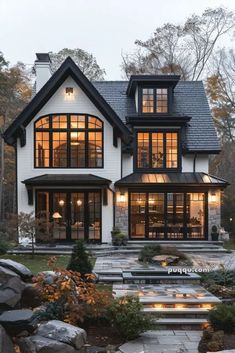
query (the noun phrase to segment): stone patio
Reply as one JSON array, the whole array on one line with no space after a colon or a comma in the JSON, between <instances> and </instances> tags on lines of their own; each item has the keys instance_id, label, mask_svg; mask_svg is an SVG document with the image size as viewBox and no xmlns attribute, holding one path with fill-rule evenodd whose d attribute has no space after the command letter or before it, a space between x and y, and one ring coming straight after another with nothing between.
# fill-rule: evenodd
<instances>
[{"instance_id":1,"label":"stone patio","mask_svg":"<svg viewBox=\"0 0 235 353\"><path fill-rule=\"evenodd\" d=\"M202 331L188 331L166 330L154 331L148 331L144 333L137 339L126 343L119 347L120 353L198 353L198 344L202 335Z\"/></svg>"}]
</instances>

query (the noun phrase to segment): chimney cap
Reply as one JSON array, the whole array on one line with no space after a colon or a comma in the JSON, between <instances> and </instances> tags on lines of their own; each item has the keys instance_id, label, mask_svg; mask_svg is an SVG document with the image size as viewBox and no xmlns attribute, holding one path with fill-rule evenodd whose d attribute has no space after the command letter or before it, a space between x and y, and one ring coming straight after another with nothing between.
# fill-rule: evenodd
<instances>
[{"instance_id":1,"label":"chimney cap","mask_svg":"<svg viewBox=\"0 0 235 353\"><path fill-rule=\"evenodd\" d=\"M37 58L36 62L49 62L50 64L51 60L49 54L50 53L36 53L36 58Z\"/></svg>"}]
</instances>

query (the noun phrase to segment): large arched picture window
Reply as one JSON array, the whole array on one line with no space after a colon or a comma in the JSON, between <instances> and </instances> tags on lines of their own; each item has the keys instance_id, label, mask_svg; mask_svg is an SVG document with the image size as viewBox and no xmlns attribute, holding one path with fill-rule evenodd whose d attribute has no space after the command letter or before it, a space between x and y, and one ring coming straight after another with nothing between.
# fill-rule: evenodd
<instances>
[{"instance_id":1,"label":"large arched picture window","mask_svg":"<svg viewBox=\"0 0 235 353\"><path fill-rule=\"evenodd\" d=\"M103 168L103 124L101 120L96 117L83 114L64 114L56 115L52 115L44 116L35 122L35 168Z\"/></svg>"}]
</instances>

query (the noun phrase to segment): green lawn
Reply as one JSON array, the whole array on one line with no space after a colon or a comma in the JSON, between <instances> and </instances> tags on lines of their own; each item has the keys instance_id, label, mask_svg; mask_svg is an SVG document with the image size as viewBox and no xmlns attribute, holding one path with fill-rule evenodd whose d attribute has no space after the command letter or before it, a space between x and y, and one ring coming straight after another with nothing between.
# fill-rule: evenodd
<instances>
[{"instance_id":1,"label":"green lawn","mask_svg":"<svg viewBox=\"0 0 235 353\"><path fill-rule=\"evenodd\" d=\"M23 264L31 270L33 274L36 274L41 271L50 270L47 264L48 261L51 257L51 255L35 255L34 259L32 259L32 256L27 254L28 255L9 255L8 254L0 256L0 258L13 260ZM58 267L65 268L66 268L67 265L70 258L70 256L68 255L61 255L57 256L57 263Z\"/></svg>"},{"instance_id":2,"label":"green lawn","mask_svg":"<svg viewBox=\"0 0 235 353\"><path fill-rule=\"evenodd\" d=\"M223 245L225 249L231 250L235 250L235 240L233 239L229 239L231 240L226 241L225 240Z\"/></svg>"}]
</instances>

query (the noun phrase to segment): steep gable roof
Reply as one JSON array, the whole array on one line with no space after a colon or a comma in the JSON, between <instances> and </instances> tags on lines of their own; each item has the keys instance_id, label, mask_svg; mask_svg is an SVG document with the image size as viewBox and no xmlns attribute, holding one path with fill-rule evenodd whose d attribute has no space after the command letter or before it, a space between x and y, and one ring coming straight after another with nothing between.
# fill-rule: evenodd
<instances>
[{"instance_id":1,"label":"steep gable roof","mask_svg":"<svg viewBox=\"0 0 235 353\"><path fill-rule=\"evenodd\" d=\"M174 90L174 94L173 113L192 117L190 121L187 125L183 132L183 144L187 152L210 153L219 153L221 149L219 144L218 139L208 103L203 84L201 81L179 81ZM127 96L126 92L128 85L128 81L97 81L93 83L96 88L124 123L126 123L126 116L136 114L135 100Z\"/></svg>"},{"instance_id":2,"label":"steep gable roof","mask_svg":"<svg viewBox=\"0 0 235 353\"><path fill-rule=\"evenodd\" d=\"M110 105L106 101L104 98L97 90L94 86L86 77L70 57L69 56L35 96L7 129L3 135L4 140L9 144L14 144L16 140L17 136L19 136L27 125L38 112L47 102L61 85L70 75L86 94L91 101L117 131L120 137L127 143L129 140L129 130Z\"/></svg>"}]
</instances>

